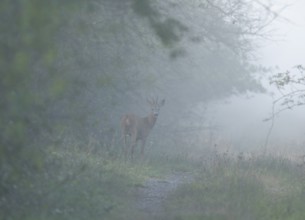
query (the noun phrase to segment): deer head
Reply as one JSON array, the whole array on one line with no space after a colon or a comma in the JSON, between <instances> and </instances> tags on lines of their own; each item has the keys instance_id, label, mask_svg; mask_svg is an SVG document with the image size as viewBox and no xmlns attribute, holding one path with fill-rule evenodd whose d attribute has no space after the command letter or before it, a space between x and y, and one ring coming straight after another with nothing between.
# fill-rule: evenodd
<instances>
[{"instance_id":1,"label":"deer head","mask_svg":"<svg viewBox=\"0 0 305 220\"><path fill-rule=\"evenodd\" d=\"M154 99L147 99L147 101L149 104L151 108L151 113L154 117L158 117L160 109L165 103L165 99L163 99L159 104L158 99L158 98Z\"/></svg>"}]
</instances>

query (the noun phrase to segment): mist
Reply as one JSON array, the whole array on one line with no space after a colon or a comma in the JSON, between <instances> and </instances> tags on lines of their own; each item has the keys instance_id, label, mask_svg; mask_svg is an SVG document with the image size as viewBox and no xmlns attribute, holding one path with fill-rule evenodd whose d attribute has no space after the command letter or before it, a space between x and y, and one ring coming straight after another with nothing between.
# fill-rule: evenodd
<instances>
[{"instance_id":1,"label":"mist","mask_svg":"<svg viewBox=\"0 0 305 220\"><path fill-rule=\"evenodd\" d=\"M242 97L233 97L227 100L211 103L209 116L220 129L217 132L221 138L226 139L230 145L230 149L238 152L253 152L260 153L264 151L265 144L271 124L271 121L265 121L271 114L273 100L271 95L254 95L249 98L244 96ZM280 151L283 153L297 154L303 151L302 147L304 140L304 108L301 108L285 112L276 118L269 139L269 143L271 146L270 153L275 153Z\"/></svg>"},{"instance_id":2,"label":"mist","mask_svg":"<svg viewBox=\"0 0 305 220\"><path fill-rule=\"evenodd\" d=\"M272 29L273 37L262 43L263 46L257 51L257 62L266 67L270 68L270 73L262 73L260 80L266 90L265 93L244 95L240 96L233 96L224 100L216 102L211 108L212 116L215 120L223 129L222 134L231 141L238 145L239 140L243 142L242 147L238 147L238 151L248 150L256 152L262 150L267 137L271 125L271 121L263 121L270 116L272 111L272 104L275 99L281 96L281 93L275 89L275 87L269 84L268 79L272 73L283 72L290 69L298 63L302 63L305 51L305 46L301 39L304 39L305 35L304 26L305 17L302 11L305 6L303 1L290 2L275 4L273 8L279 8L283 7L284 9L279 15L279 19L274 21L271 25L270 29ZM273 153L281 151L286 154L294 154L303 153L304 149L305 125L304 106L294 109L289 109L276 117L274 126L271 131L270 142Z\"/></svg>"},{"instance_id":3,"label":"mist","mask_svg":"<svg viewBox=\"0 0 305 220\"><path fill-rule=\"evenodd\" d=\"M15 1L3 0L0 4L0 58L1 73L0 90L0 219L107 219L111 220L132 219L137 220L148 219L304 219L305 115L305 69L304 65L305 49L305 5L304 1L238 0L174 0L127 0L121 1L95 0L81 1L41 0Z\"/></svg>"}]
</instances>

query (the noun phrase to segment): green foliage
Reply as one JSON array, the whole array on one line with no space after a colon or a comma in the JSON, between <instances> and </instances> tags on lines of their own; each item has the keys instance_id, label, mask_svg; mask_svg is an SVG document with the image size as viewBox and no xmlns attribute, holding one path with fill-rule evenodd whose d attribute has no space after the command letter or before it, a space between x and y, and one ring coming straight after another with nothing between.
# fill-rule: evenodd
<instances>
[{"instance_id":1,"label":"green foliage","mask_svg":"<svg viewBox=\"0 0 305 220\"><path fill-rule=\"evenodd\" d=\"M50 106L54 105L54 101L61 99L66 89L65 81L59 79L59 74L56 80L50 80L55 75L53 67L56 61L57 48L55 40L59 32L60 27L67 21L65 16L60 15L63 11L71 6L69 1L39 1L35 0L23 1L19 0L15 1L7 1L5 0L0 2L0 17L1 21L0 28L1 32L0 37L1 76L0 87L1 97L0 106L0 128L1 132L0 139L0 190L2 217L5 219L17 210L22 209L21 205L28 198L28 204L34 205L30 197L26 192L33 187L31 182L37 173L42 172L45 168L45 154L40 145L45 138L42 137L46 130L51 129L56 123L50 119Z\"/></svg>"},{"instance_id":2,"label":"green foliage","mask_svg":"<svg viewBox=\"0 0 305 220\"><path fill-rule=\"evenodd\" d=\"M6 204L11 206L14 210L9 213L1 213L5 219L82 219L86 218L95 219L127 219L131 218L136 219L140 213L134 209L136 201L134 196L135 187L141 185L149 175L156 175L150 166L145 164L126 162L118 159L114 160L107 157L99 150L94 153L87 152L90 146L84 146L80 147L71 145L62 149L52 146L46 148L47 155L44 158L44 172L37 172L31 176L31 181L23 182L23 187L15 189L15 195L22 194L22 200L16 201L16 204ZM25 188L24 185L29 185Z\"/></svg>"},{"instance_id":3,"label":"green foliage","mask_svg":"<svg viewBox=\"0 0 305 220\"><path fill-rule=\"evenodd\" d=\"M136 13L142 16L146 16L151 17L156 16L158 13L153 8L151 5L151 1L149 0L134 0L133 3L133 8Z\"/></svg>"},{"instance_id":4,"label":"green foliage","mask_svg":"<svg viewBox=\"0 0 305 220\"><path fill-rule=\"evenodd\" d=\"M147 18L148 21L151 27L154 31L154 32L165 46L173 46L177 43L182 39L182 35L183 33L188 31L188 30L187 26L182 23L178 20L174 18L168 18L163 21L160 19L161 15L158 11L152 4L150 0L134 0L133 6L134 12L143 17Z\"/></svg>"}]
</instances>

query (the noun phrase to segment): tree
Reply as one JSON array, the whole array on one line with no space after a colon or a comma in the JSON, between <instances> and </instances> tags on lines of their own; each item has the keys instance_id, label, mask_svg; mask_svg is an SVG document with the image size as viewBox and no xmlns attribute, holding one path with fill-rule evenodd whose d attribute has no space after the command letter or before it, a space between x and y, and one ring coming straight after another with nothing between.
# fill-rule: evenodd
<instances>
[{"instance_id":1,"label":"tree","mask_svg":"<svg viewBox=\"0 0 305 220\"><path fill-rule=\"evenodd\" d=\"M128 0L123 2L113 1L90 1L82 9L77 18L70 20L69 26L63 30L63 38L60 38L61 52L61 58L66 60L61 63L72 75L78 75L87 86L78 98L87 103L86 108L75 108L87 115L86 123L87 133L79 132L86 136L93 134L103 142L107 139L108 133L117 127L119 116L128 111L134 111L142 115L145 108L144 99L151 94L160 94L169 98L172 102L167 107L171 113L165 116L166 124L170 124L183 114L187 114L195 106L201 103L249 91L262 91L262 87L253 77L258 68L254 65L251 59L256 47L255 37L265 37L268 33L268 24L273 21L276 16L265 6L256 1L178 1L174 3L170 1Z\"/></svg>"},{"instance_id":2,"label":"tree","mask_svg":"<svg viewBox=\"0 0 305 220\"><path fill-rule=\"evenodd\" d=\"M264 121L272 121L266 137L265 144L265 151L266 151L269 140L270 135L274 126L275 118L280 115L284 111L291 110L297 107L305 106L305 78L304 74L305 68L301 65L296 65L290 70L283 72L278 73L270 77L269 80L270 85L274 85L280 95L273 100L272 107L271 116L265 119Z\"/></svg>"},{"instance_id":3,"label":"tree","mask_svg":"<svg viewBox=\"0 0 305 220\"><path fill-rule=\"evenodd\" d=\"M54 117L60 110L53 107L61 101L69 88L70 78L62 72L56 71L57 53L58 48L56 42L60 28L65 25L68 13L72 17L77 8L72 5L70 1L41 1L35 0L23 1L19 0L15 1L3 0L0 4L1 31L0 36L1 77L0 86L1 97L0 106L0 193L1 201L0 206L1 210L0 219L10 219L14 214L18 215L26 212L27 208L34 205L32 198L26 198L31 188L32 180L47 168L45 157L46 152L42 146L50 143L49 135L54 134L59 125L63 125L58 117Z\"/></svg>"},{"instance_id":4,"label":"tree","mask_svg":"<svg viewBox=\"0 0 305 220\"><path fill-rule=\"evenodd\" d=\"M305 105L305 78L304 73L305 69L302 65L298 65L289 70L285 72L281 72L271 76L269 80L270 84L275 86L280 95L280 96L276 98L273 102L273 106L272 117L273 118L278 115L283 111L293 109L293 108Z\"/></svg>"}]
</instances>

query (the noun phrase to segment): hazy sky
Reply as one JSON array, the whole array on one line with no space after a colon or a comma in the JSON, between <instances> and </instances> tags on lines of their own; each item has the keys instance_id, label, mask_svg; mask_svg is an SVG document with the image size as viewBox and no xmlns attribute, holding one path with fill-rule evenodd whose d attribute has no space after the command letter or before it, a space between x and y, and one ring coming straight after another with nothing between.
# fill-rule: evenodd
<instances>
[{"instance_id":1,"label":"hazy sky","mask_svg":"<svg viewBox=\"0 0 305 220\"><path fill-rule=\"evenodd\" d=\"M273 98L268 94L259 94L250 99L238 96L229 98L229 104L225 102L221 101L211 105L211 118L222 127L222 131L227 138L243 142L241 145L244 148L247 144L252 142L255 148L259 148L264 144L267 133L270 126L270 122L263 122L263 119L270 116ZM280 5L294 3L281 12L281 18L275 21L269 29L276 29L272 40L264 41L263 47L258 51L259 61L263 66L272 67L278 66L278 68L273 74L277 72L285 71L298 64L305 64L305 0L275 0L272 4L281 3ZM290 111L283 112L276 120L271 136L272 140L278 143L274 146L279 149L282 144L287 151L291 151L297 147L296 142L301 142L305 143L305 107L301 107ZM276 12L280 7L280 6L271 9Z\"/></svg>"},{"instance_id":2,"label":"hazy sky","mask_svg":"<svg viewBox=\"0 0 305 220\"><path fill-rule=\"evenodd\" d=\"M277 0L276 2L280 2L289 5L282 13L281 11L281 17L272 24L272 28L276 29L274 39L274 41L267 41L264 46L261 50L259 55L260 55L262 64L269 66L278 66L280 71L288 69L295 65L300 64L304 64L305 52L305 0ZM274 9L275 11L279 8L275 7ZM284 18L289 21L284 21L283 17Z\"/></svg>"}]
</instances>

